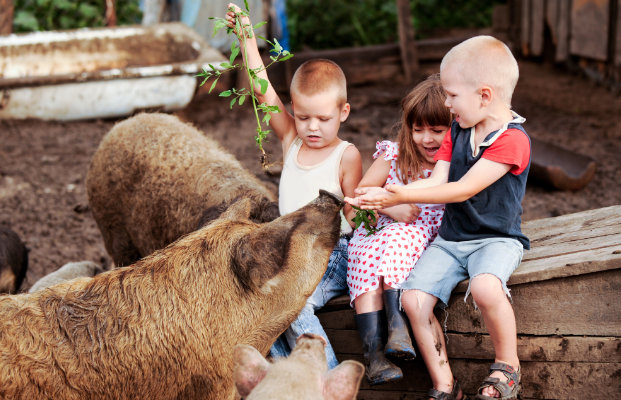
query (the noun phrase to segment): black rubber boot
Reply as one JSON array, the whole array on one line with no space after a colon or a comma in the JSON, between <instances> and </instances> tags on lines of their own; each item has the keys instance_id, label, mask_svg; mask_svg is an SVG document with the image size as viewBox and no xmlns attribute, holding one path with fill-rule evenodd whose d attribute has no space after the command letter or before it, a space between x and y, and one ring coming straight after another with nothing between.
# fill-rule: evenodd
<instances>
[{"instance_id":1,"label":"black rubber boot","mask_svg":"<svg viewBox=\"0 0 621 400\"><path fill-rule=\"evenodd\" d=\"M370 385L376 385L396 381L403 378L403 374L401 369L386 358L383 351L384 347L385 328L382 310L374 312L357 314L355 316L358 331L362 340L363 345L364 359L366 367L366 374Z\"/></svg>"},{"instance_id":2,"label":"black rubber boot","mask_svg":"<svg viewBox=\"0 0 621 400\"><path fill-rule=\"evenodd\" d=\"M412 343L408 328L408 321L404 312L399 309L399 297L400 291L396 289L384 290L383 297L387 320L388 330L388 339L383 353L388 357L392 359L412 360L416 358L416 353Z\"/></svg>"}]
</instances>

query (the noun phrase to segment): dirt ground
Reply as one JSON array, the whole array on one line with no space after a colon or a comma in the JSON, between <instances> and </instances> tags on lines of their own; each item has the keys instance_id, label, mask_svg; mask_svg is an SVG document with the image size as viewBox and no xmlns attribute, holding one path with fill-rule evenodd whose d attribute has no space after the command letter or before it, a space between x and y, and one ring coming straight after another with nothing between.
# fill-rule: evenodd
<instances>
[{"instance_id":1,"label":"dirt ground","mask_svg":"<svg viewBox=\"0 0 621 400\"><path fill-rule=\"evenodd\" d=\"M117 120L110 119L68 122L51 122L32 120L0 120L0 224L8 225L17 232L30 250L30 267L21 291L25 291L40 277L71 261L92 260L107 268L110 262L100 234L90 212L84 182L90 160L101 139ZM530 182L524 201L524 220L556 216L621 203L621 96L580 76L555 67L528 61L520 61L521 75L513 102L514 109L527 119L525 126L531 136L555 143L565 148L594 158L598 165L595 177L585 188L575 191L558 191ZM342 138L356 144L363 154L366 169L370 163L376 140L393 138L395 123L399 119L399 100L412 85L396 79L392 82L384 82L350 88L349 97L352 108L351 116L342 127ZM253 140L254 122L249 108L229 110L227 101L214 95L200 93L190 105L176 114L217 139L247 167L276 191L278 178L262 173L259 161L259 151ZM281 159L279 144L273 139L266 147L273 161ZM438 65L422 65L421 74L434 73Z\"/></svg>"}]
</instances>

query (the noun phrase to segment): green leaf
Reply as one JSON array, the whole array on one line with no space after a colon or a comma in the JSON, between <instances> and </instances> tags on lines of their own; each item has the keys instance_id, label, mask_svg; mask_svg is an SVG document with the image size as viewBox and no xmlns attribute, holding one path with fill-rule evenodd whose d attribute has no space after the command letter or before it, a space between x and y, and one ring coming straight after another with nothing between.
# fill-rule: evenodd
<instances>
[{"instance_id":1,"label":"green leaf","mask_svg":"<svg viewBox=\"0 0 621 400\"><path fill-rule=\"evenodd\" d=\"M235 103L237 99L238 98L233 98L230 102L230 109L232 109L232 108Z\"/></svg>"},{"instance_id":2,"label":"green leaf","mask_svg":"<svg viewBox=\"0 0 621 400\"><path fill-rule=\"evenodd\" d=\"M245 9L248 11L250 10L248 3L248 1L246 0L244 0Z\"/></svg>"},{"instance_id":3,"label":"green leaf","mask_svg":"<svg viewBox=\"0 0 621 400\"><path fill-rule=\"evenodd\" d=\"M258 23L253 26L253 30L254 28L255 30L265 25L266 23L267 25L267 21L262 21Z\"/></svg>"},{"instance_id":4,"label":"green leaf","mask_svg":"<svg viewBox=\"0 0 621 400\"><path fill-rule=\"evenodd\" d=\"M257 81L260 86L260 92L261 94L265 94L268 87L269 82L266 80L261 78L257 78Z\"/></svg>"},{"instance_id":5,"label":"green leaf","mask_svg":"<svg viewBox=\"0 0 621 400\"><path fill-rule=\"evenodd\" d=\"M246 96L239 96L238 98L238 102L239 106L242 106L245 100Z\"/></svg>"},{"instance_id":6,"label":"green leaf","mask_svg":"<svg viewBox=\"0 0 621 400\"><path fill-rule=\"evenodd\" d=\"M18 31L36 31L40 30L38 22L36 17L31 12L27 11L17 11L14 17L13 22L14 25L19 28Z\"/></svg>"},{"instance_id":7,"label":"green leaf","mask_svg":"<svg viewBox=\"0 0 621 400\"><path fill-rule=\"evenodd\" d=\"M218 95L221 97L227 97L231 96L232 93L231 90L227 90L222 92Z\"/></svg>"},{"instance_id":8,"label":"green leaf","mask_svg":"<svg viewBox=\"0 0 621 400\"><path fill-rule=\"evenodd\" d=\"M229 60L231 65L233 65L234 61L238 54L239 54L240 50L239 46L238 46L236 41L233 41L231 45L231 54Z\"/></svg>"},{"instance_id":9,"label":"green leaf","mask_svg":"<svg viewBox=\"0 0 621 400\"><path fill-rule=\"evenodd\" d=\"M209 93L213 92L212 91L215 87L217 83L218 79L217 77L212 84L208 92ZM205 81L202 82L205 83L207 79L206 78ZM202 84L201 85L202 87Z\"/></svg>"}]
</instances>

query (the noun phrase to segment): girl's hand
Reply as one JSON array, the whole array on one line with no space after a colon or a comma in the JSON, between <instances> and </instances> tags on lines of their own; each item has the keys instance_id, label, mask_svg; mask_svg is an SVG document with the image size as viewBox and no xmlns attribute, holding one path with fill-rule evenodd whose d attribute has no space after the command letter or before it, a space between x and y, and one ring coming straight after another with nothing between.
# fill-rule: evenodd
<instances>
[{"instance_id":1,"label":"girl's hand","mask_svg":"<svg viewBox=\"0 0 621 400\"><path fill-rule=\"evenodd\" d=\"M356 197L354 198L345 197L345 202L363 209L368 209L375 210L399 204L392 199L395 195L384 188L376 187L362 187L355 190Z\"/></svg>"},{"instance_id":2,"label":"girl's hand","mask_svg":"<svg viewBox=\"0 0 621 400\"><path fill-rule=\"evenodd\" d=\"M388 216L397 222L410 223L414 222L417 218L421 211L421 209L415 204L402 204L391 207L385 208L380 211L383 214Z\"/></svg>"}]
</instances>

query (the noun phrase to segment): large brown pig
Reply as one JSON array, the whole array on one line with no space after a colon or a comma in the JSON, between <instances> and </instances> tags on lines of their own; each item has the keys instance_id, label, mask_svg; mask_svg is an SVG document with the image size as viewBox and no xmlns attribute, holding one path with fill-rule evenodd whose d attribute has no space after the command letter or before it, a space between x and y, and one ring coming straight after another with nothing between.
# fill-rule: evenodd
<instances>
[{"instance_id":1,"label":"large brown pig","mask_svg":"<svg viewBox=\"0 0 621 400\"><path fill-rule=\"evenodd\" d=\"M354 400L358 391L361 379L364 373L364 366L359 362L351 360L344 361L336 367L328 371L327 363L324 349L326 342L321 336L313 334L304 334L297 338L295 347L289 357L280 359L272 364L267 361L260 352L248 345L237 345L234 350L234 381L239 394L246 400Z\"/></svg>"},{"instance_id":2,"label":"large brown pig","mask_svg":"<svg viewBox=\"0 0 621 400\"><path fill-rule=\"evenodd\" d=\"M339 236L341 201L323 191L318 198L299 210L268 223L257 224L249 220L251 202L245 198L232 205L217 220L142 259L132 266L114 269L91 278L79 278L30 294L0 296L0 399L198 399L219 400L235 398L232 353L236 344L249 344L265 354L271 345L296 317L325 272L329 256Z\"/></svg>"},{"instance_id":3,"label":"large brown pig","mask_svg":"<svg viewBox=\"0 0 621 400\"><path fill-rule=\"evenodd\" d=\"M191 232L217 216L240 197L252 200L251 219L257 222L271 221L279 215L275 194L271 191L216 142L192 126L171 115L158 113L142 113L118 123L104 137L93 157L86 179L87 193L93 216L102 234L106 248L116 266L128 265L177 239L182 235Z\"/></svg>"},{"instance_id":4,"label":"large brown pig","mask_svg":"<svg viewBox=\"0 0 621 400\"><path fill-rule=\"evenodd\" d=\"M17 233L5 226L0 226L0 293L17 293L26 275L28 264L28 249L22 241Z\"/></svg>"}]
</instances>

